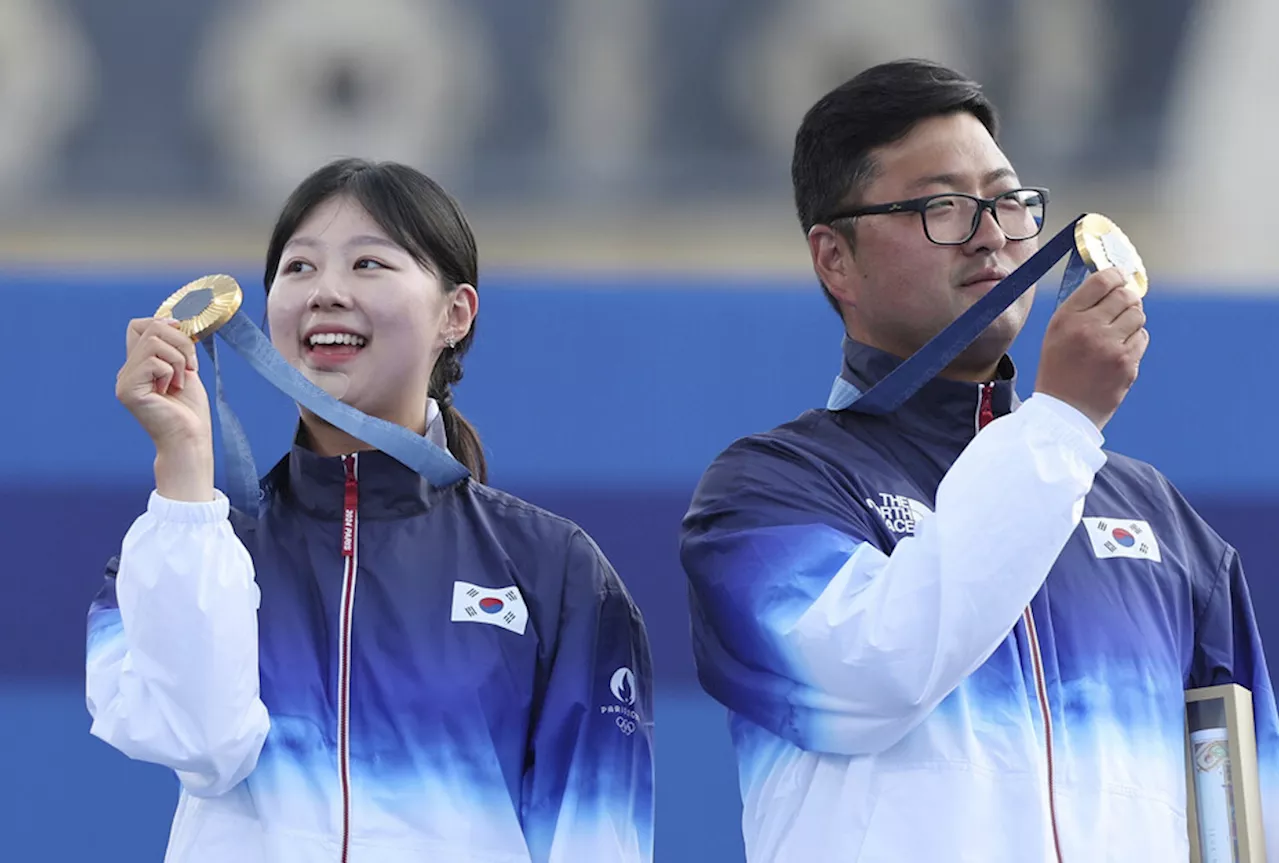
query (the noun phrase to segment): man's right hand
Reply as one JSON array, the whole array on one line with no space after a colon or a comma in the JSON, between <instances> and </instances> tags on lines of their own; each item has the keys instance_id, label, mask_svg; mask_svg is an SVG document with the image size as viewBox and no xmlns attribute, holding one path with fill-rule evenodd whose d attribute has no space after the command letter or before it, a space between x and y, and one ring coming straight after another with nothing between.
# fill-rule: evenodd
<instances>
[{"instance_id":1,"label":"man's right hand","mask_svg":"<svg viewBox=\"0 0 1280 863\"><path fill-rule=\"evenodd\" d=\"M126 361L117 374L116 396L148 433L156 448L156 482L158 494L174 500L205 501L213 499L213 460L210 410L207 395L198 375L195 344L171 322L146 318L132 320L128 325Z\"/></svg>"},{"instance_id":2,"label":"man's right hand","mask_svg":"<svg viewBox=\"0 0 1280 863\"><path fill-rule=\"evenodd\" d=\"M1146 320L1141 299L1132 287L1127 286L1123 271L1111 268L1090 275L1056 310L1048 325L1042 348L1035 389L1073 406L1091 420L1101 430L1113 416L1137 377L1140 362L1149 344L1149 335L1144 327Z\"/></svg>"}]
</instances>

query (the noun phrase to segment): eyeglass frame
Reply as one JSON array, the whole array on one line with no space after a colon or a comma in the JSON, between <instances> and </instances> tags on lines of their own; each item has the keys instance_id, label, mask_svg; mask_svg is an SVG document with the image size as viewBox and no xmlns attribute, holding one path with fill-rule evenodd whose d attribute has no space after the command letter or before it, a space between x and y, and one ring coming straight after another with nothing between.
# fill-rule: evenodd
<instances>
[{"instance_id":1,"label":"eyeglass frame","mask_svg":"<svg viewBox=\"0 0 1280 863\"><path fill-rule=\"evenodd\" d=\"M846 211L840 211L822 220L822 224L829 224L835 221L869 215L915 212L919 214L923 231L927 239L934 244L944 246L961 246L971 241L976 234L984 212L991 212L993 219L1009 242L1019 242L1031 239L1041 234L1046 220L1050 189L1043 187L1019 187L1002 193L990 199L961 192L946 192L910 199L862 207ZM929 202L942 197L961 197L970 199L977 204L970 231L963 240L943 242L935 240L931 235L927 226L926 209ZM1041 196L1043 211L1036 233L1016 239L1011 238L1000 223L995 207L997 201L1019 192L1036 192Z\"/></svg>"}]
</instances>

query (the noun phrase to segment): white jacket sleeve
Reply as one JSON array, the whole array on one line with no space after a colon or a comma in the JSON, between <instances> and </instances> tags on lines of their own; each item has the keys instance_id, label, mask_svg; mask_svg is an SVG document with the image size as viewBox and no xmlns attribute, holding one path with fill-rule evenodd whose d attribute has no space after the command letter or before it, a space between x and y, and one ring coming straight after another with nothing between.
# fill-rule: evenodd
<instances>
[{"instance_id":1,"label":"white jacket sleeve","mask_svg":"<svg viewBox=\"0 0 1280 863\"><path fill-rule=\"evenodd\" d=\"M904 737L1005 640L1080 521L1084 499L1105 459L1098 431L1081 413L1054 398L1036 393L1015 412L990 423L952 464L937 490L934 513L918 513L914 532L886 553L874 541L876 512L807 465L773 451L731 461L718 493L698 500L686 521L682 557L693 587L695 651L701 680L712 695L747 718L806 749L854 755L882 751Z\"/></svg>"},{"instance_id":2,"label":"white jacket sleeve","mask_svg":"<svg viewBox=\"0 0 1280 863\"><path fill-rule=\"evenodd\" d=\"M229 503L221 493L209 503L175 502L152 492L146 512L135 521L124 538L117 567L109 565L106 583L89 610L86 693L92 733L132 758L174 768L187 791L198 796L216 796L232 788L253 770L269 728L267 711L259 696L257 612L259 597L251 558L228 522Z\"/></svg>"}]
</instances>

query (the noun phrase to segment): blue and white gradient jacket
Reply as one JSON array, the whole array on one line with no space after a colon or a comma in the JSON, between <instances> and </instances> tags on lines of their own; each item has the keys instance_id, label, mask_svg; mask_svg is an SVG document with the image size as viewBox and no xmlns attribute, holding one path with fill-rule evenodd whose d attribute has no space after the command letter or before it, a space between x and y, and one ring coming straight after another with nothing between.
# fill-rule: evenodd
<instances>
[{"instance_id":1,"label":"blue and white gradient jacket","mask_svg":"<svg viewBox=\"0 0 1280 863\"><path fill-rule=\"evenodd\" d=\"M650 651L642 619L621 582L592 540L574 524L473 481L431 490L418 475L378 451L326 459L298 446L263 480L269 506L260 521L246 520L220 495L210 504L170 502L156 494L128 532L88 617L87 698L94 734L133 758L165 765L176 771L182 786L166 859L172 863L238 863L456 861L471 863L641 863L652 859L652 718Z\"/></svg>"},{"instance_id":2,"label":"blue and white gradient jacket","mask_svg":"<svg viewBox=\"0 0 1280 863\"><path fill-rule=\"evenodd\" d=\"M1239 559L1154 468L1102 449L1097 429L1074 408L1040 393L1018 405L1008 361L1004 379L990 386L934 379L891 416L874 417L837 409L811 411L772 431L738 440L708 468L685 519L680 553L690 581L695 654L702 686L727 709L739 763L745 842L750 863L970 861L974 863L1188 861L1184 755L1184 689L1233 682L1252 690L1269 861L1276 861L1277 708ZM842 380L864 390L897 363L884 353L846 341ZM984 396L995 418L980 430Z\"/></svg>"}]
</instances>

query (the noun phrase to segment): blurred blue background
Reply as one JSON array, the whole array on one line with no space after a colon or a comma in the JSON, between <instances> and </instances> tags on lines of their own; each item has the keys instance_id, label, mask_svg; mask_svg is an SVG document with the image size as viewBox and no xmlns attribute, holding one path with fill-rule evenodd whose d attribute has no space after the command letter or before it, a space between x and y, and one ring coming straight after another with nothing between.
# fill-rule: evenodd
<instances>
[{"instance_id":1,"label":"blurred blue background","mask_svg":"<svg viewBox=\"0 0 1280 863\"><path fill-rule=\"evenodd\" d=\"M84 615L103 568L150 491L150 445L112 395L128 318L149 314L174 288L203 273L230 272L246 287L248 313L261 319L260 262L276 206L301 176L338 154L403 159L433 175L462 200L481 242L481 317L456 401L483 434L494 484L576 520L596 538L643 607L653 643L657 673L658 863L734 863L742 859L736 779L724 713L699 690L692 672L684 578L677 562L677 527L702 469L735 437L774 426L823 403L840 361L840 328L815 285L789 200L790 139L803 112L823 91L869 64L899 56L932 56L982 80L1005 114L1004 146L1026 181L1051 186L1050 231L1086 209L1111 214L1139 246L1153 275L1147 307L1153 341L1136 387L1107 431L1108 446L1158 465L1243 556L1275 681L1278 577L1277 278L1277 5L1269 0L1211 4L1193 0L907 0L875 7L838 0L361 0L117 0L0 0L0 333L9 355L0 439L0 538L9 557L0 572L0 824L3 861L160 861L177 790L166 770L132 762L89 736L83 693ZM263 469L283 454L293 427L293 407L229 355L225 378ZM1049 305L1041 301L1014 351L1023 396L1029 394Z\"/></svg>"}]
</instances>

